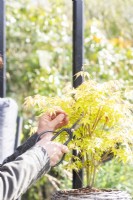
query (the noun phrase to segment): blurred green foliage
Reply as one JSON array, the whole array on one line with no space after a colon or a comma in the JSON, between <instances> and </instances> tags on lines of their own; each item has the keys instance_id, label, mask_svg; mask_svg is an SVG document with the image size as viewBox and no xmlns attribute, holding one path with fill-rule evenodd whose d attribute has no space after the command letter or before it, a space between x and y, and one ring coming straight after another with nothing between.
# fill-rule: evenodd
<instances>
[{"instance_id":1,"label":"blurred green foliage","mask_svg":"<svg viewBox=\"0 0 133 200\"><path fill-rule=\"evenodd\" d=\"M95 187L104 188L110 188L114 189L116 188L120 190L125 190L131 194L133 197L133 181L132 177L133 171L132 165L123 165L122 163L118 164L118 160L117 162L114 158L113 160L108 162L104 165L103 166L100 171L97 177Z\"/></svg>"},{"instance_id":2,"label":"blurred green foliage","mask_svg":"<svg viewBox=\"0 0 133 200\"><path fill-rule=\"evenodd\" d=\"M7 3L7 86L8 86L7 90L9 95L14 97L18 102L22 103L25 97L31 95L37 94L39 93L47 95L52 95L55 93L60 95L65 83L69 80L70 74L67 73L69 72L71 73L71 56L72 52L71 47L71 27L68 21L67 17L64 12L63 5L59 7L54 2L52 6L47 9L40 6L36 6L32 4L29 0L21 1L23 0L15 1L8 0Z\"/></svg>"},{"instance_id":3,"label":"blurred green foliage","mask_svg":"<svg viewBox=\"0 0 133 200\"><path fill-rule=\"evenodd\" d=\"M25 97L36 94L52 96L55 94L61 95L63 88L67 85L71 84L72 78L72 1L50 0L40 0L36 1L24 0L6 0L7 16L6 22L7 26L7 95L14 98L19 103L20 111L24 118L23 138L26 138L33 123L34 119L33 113L25 113L22 108L22 105ZM133 16L132 12L133 8L133 0L94 0L85 0L85 37L84 41L85 61L84 59L85 68L90 74L92 78L102 81L113 79L119 79L124 84L132 86L133 82ZM133 193L133 186L130 174L132 174L132 166L126 166L116 164L114 160L104 165L101 174L97 180L97 187L102 187L121 188ZM43 178L25 194L23 199L31 199L40 200L44 198L47 199L50 194L46 194L46 191L52 192L52 182L47 177ZM64 173L60 166L56 171L52 171L51 175L58 178L62 183L57 186L63 189L71 187L71 181L68 181L68 175L62 176Z\"/></svg>"}]
</instances>

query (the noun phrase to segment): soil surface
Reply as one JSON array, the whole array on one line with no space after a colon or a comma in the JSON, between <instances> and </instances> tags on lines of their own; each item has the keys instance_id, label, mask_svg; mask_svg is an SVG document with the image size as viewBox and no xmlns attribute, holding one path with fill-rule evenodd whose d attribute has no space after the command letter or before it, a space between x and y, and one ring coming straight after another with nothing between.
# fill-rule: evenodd
<instances>
[{"instance_id":1,"label":"soil surface","mask_svg":"<svg viewBox=\"0 0 133 200\"><path fill-rule=\"evenodd\" d=\"M100 189L94 188L86 187L84 188L74 189L70 190L66 190L60 191L61 193L68 194L68 193L71 194L85 194L93 192L108 192L117 191L119 190L109 189Z\"/></svg>"}]
</instances>

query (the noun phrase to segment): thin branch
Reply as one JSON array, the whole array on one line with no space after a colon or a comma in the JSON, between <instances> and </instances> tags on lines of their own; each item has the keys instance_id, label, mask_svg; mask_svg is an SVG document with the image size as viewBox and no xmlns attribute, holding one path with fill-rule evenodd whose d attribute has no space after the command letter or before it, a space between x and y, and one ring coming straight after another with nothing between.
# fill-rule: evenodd
<instances>
[{"instance_id":1,"label":"thin branch","mask_svg":"<svg viewBox=\"0 0 133 200\"><path fill-rule=\"evenodd\" d=\"M94 185L96 174L96 169L97 169L95 165L94 167L92 180L91 187L95 186Z\"/></svg>"}]
</instances>

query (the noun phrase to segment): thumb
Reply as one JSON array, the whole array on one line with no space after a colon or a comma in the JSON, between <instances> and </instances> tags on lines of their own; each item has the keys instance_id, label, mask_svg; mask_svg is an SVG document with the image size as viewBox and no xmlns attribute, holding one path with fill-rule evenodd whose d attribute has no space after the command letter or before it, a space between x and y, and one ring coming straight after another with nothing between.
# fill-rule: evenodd
<instances>
[{"instance_id":1,"label":"thumb","mask_svg":"<svg viewBox=\"0 0 133 200\"><path fill-rule=\"evenodd\" d=\"M55 127L60 123L62 122L65 116L64 114L59 114L56 118L51 121L53 127Z\"/></svg>"}]
</instances>

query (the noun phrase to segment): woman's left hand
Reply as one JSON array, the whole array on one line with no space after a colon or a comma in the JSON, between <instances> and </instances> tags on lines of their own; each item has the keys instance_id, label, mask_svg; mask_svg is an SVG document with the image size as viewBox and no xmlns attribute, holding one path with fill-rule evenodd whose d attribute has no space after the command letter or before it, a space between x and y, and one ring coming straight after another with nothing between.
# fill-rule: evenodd
<instances>
[{"instance_id":1,"label":"woman's left hand","mask_svg":"<svg viewBox=\"0 0 133 200\"><path fill-rule=\"evenodd\" d=\"M59 109L53 114L51 116L50 113L46 113L42 115L39 119L37 133L38 134L42 133L40 132L50 131L54 131L58 128L60 128L68 124L68 117L67 115L63 110ZM48 132L49 133L47 133L42 137L45 137L48 142L53 136L53 134Z\"/></svg>"}]
</instances>

